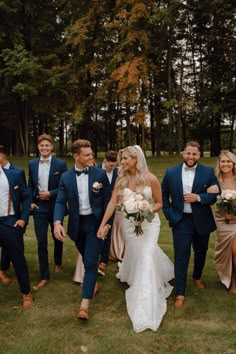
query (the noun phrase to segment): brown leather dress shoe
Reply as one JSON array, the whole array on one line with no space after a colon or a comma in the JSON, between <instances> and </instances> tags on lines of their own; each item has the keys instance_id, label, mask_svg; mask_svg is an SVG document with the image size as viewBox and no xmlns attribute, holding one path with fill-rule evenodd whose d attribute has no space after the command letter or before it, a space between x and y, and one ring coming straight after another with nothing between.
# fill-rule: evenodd
<instances>
[{"instance_id":1,"label":"brown leather dress shoe","mask_svg":"<svg viewBox=\"0 0 236 354\"><path fill-rule=\"evenodd\" d=\"M54 271L57 273L58 273L62 272L62 268L63 270L62 266L55 265Z\"/></svg>"},{"instance_id":2,"label":"brown leather dress shoe","mask_svg":"<svg viewBox=\"0 0 236 354\"><path fill-rule=\"evenodd\" d=\"M11 283L11 280L4 271L0 271L0 280L1 280L3 284L7 285Z\"/></svg>"},{"instance_id":3,"label":"brown leather dress shoe","mask_svg":"<svg viewBox=\"0 0 236 354\"><path fill-rule=\"evenodd\" d=\"M34 291L35 290L38 290L44 287L48 284L49 280L45 279L46 280L41 280L37 285L33 286Z\"/></svg>"},{"instance_id":4,"label":"brown leather dress shoe","mask_svg":"<svg viewBox=\"0 0 236 354\"><path fill-rule=\"evenodd\" d=\"M33 299L31 293L27 294L23 294L23 308L27 309L28 308L32 305L33 301Z\"/></svg>"},{"instance_id":5,"label":"brown leather dress shoe","mask_svg":"<svg viewBox=\"0 0 236 354\"><path fill-rule=\"evenodd\" d=\"M77 313L77 318L83 320L88 320L89 316L88 315L88 308L81 307L79 310L78 315Z\"/></svg>"},{"instance_id":6,"label":"brown leather dress shoe","mask_svg":"<svg viewBox=\"0 0 236 354\"><path fill-rule=\"evenodd\" d=\"M195 284L198 289L202 289L206 288L206 285L201 279L197 280L194 279L194 282Z\"/></svg>"},{"instance_id":7,"label":"brown leather dress shoe","mask_svg":"<svg viewBox=\"0 0 236 354\"><path fill-rule=\"evenodd\" d=\"M179 295L178 295L175 300L174 306L176 307L174 308L178 308L177 309L182 307L184 303L185 299L185 296Z\"/></svg>"}]
</instances>

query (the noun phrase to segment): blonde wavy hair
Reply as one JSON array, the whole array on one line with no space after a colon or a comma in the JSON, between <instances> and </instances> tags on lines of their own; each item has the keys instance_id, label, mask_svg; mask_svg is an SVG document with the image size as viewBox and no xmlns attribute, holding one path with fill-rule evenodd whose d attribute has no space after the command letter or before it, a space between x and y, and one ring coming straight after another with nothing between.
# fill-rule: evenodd
<instances>
[{"instance_id":1,"label":"blonde wavy hair","mask_svg":"<svg viewBox=\"0 0 236 354\"><path fill-rule=\"evenodd\" d=\"M125 148L120 150L117 157L118 163L120 167L119 168L118 176L116 184L117 184L118 193L119 199L123 196L122 195L124 188L128 187L129 181L129 175L130 175L129 171L125 171L123 167L121 165L122 153L126 153L137 161L136 168L136 177L135 175L137 190L138 191L142 192L143 189L148 182L148 172L149 172L145 157L143 151L139 145L135 145L133 146L129 146Z\"/></svg>"},{"instance_id":2,"label":"blonde wavy hair","mask_svg":"<svg viewBox=\"0 0 236 354\"><path fill-rule=\"evenodd\" d=\"M232 153L229 151L222 151L218 157L216 166L215 170L215 174L219 182L222 183L223 177L222 178L222 173L220 169L220 160L223 155L226 155L233 163L233 170L232 170L234 177L234 182L236 185L236 156Z\"/></svg>"}]
</instances>

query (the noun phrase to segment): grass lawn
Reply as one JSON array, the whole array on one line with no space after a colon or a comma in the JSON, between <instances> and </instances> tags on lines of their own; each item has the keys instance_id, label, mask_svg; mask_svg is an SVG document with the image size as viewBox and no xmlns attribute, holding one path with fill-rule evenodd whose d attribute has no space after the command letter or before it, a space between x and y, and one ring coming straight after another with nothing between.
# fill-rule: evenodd
<instances>
[{"instance_id":1,"label":"grass lawn","mask_svg":"<svg viewBox=\"0 0 236 354\"><path fill-rule=\"evenodd\" d=\"M8 271L13 280L12 285L6 286L0 285L0 354L77 353L106 354L157 353L202 354L200 353L231 354L236 353L236 296L228 293L218 280L215 271L213 262L214 244L215 235L212 233L204 275L204 279L207 284L207 289L201 290L195 288L191 280L192 260L189 269L187 292L187 299L183 308L176 310L173 305L174 301L174 291L168 300L168 310L158 331L154 332L147 330L138 334L134 332L126 311L125 298L126 285L119 282L116 278L117 266L115 262L110 263L105 277L99 277L101 291L90 306L90 320L86 323L80 322L76 319L81 297L81 288L72 281L75 265L75 248L73 242L67 237L65 241L63 263L64 268L62 273L54 273L52 258L52 242L49 236L49 252L51 274L49 284L38 292L33 290L34 304L29 310L23 310L21 304L21 297L13 270ZM36 284L39 280L36 244L32 219L31 218L25 236L25 252L30 272L31 285ZM168 166L172 166L182 160L178 158L163 157L159 159L148 159L148 163L151 170L161 180L165 170ZM173 252L171 232L160 211L162 225L159 240L159 244L169 257L173 260ZM11 159L14 164L26 168L28 161L20 159ZM203 158L201 162L214 167L216 160L212 158ZM73 166L73 160L68 160L68 167Z\"/></svg>"}]
</instances>

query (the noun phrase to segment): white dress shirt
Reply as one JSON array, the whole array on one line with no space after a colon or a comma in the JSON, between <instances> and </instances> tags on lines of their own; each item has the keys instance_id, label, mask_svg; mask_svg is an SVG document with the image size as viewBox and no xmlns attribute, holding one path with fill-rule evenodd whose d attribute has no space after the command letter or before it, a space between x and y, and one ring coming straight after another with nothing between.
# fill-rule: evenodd
<instances>
[{"instance_id":1,"label":"white dress shirt","mask_svg":"<svg viewBox=\"0 0 236 354\"><path fill-rule=\"evenodd\" d=\"M102 166L102 170L103 168L106 172L106 174L111 185L113 174L113 170L110 172L107 171L103 163Z\"/></svg>"},{"instance_id":2,"label":"white dress shirt","mask_svg":"<svg viewBox=\"0 0 236 354\"><path fill-rule=\"evenodd\" d=\"M51 163L52 156L50 156L50 157L46 159L40 158L39 162L38 175L38 190L41 191L48 191L48 185L49 175Z\"/></svg>"},{"instance_id":3,"label":"white dress shirt","mask_svg":"<svg viewBox=\"0 0 236 354\"><path fill-rule=\"evenodd\" d=\"M82 215L89 215L93 213L92 210L89 199L88 180L88 174L82 173L80 176L76 175L76 179L78 191L79 199L79 214ZM75 167L76 168L74 169L79 171L79 169Z\"/></svg>"},{"instance_id":4,"label":"white dress shirt","mask_svg":"<svg viewBox=\"0 0 236 354\"><path fill-rule=\"evenodd\" d=\"M192 193L192 189L195 176L196 166L198 165L196 165L191 168L190 168L184 163L183 162L182 171L182 176L183 192L184 194L188 193ZM192 213L191 203L184 203L184 213Z\"/></svg>"},{"instance_id":5,"label":"white dress shirt","mask_svg":"<svg viewBox=\"0 0 236 354\"><path fill-rule=\"evenodd\" d=\"M0 166L0 210L0 217L4 217L10 215L14 215L14 213L13 204L11 200L10 209L10 213L7 212L9 212L8 207L10 191L8 179L7 179L6 175L3 170L1 164ZM7 165L4 166L4 169L8 169L10 168L10 164L8 161Z\"/></svg>"}]
</instances>

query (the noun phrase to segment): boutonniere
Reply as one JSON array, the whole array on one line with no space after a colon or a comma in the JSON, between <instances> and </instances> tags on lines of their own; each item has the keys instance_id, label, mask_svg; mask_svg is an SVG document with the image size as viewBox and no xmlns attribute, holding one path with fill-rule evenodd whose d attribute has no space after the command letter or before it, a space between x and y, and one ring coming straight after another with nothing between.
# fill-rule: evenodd
<instances>
[{"instance_id":1,"label":"boutonniere","mask_svg":"<svg viewBox=\"0 0 236 354\"><path fill-rule=\"evenodd\" d=\"M94 182L92 188L92 190L96 193L98 193L103 186L102 183L96 182Z\"/></svg>"}]
</instances>

